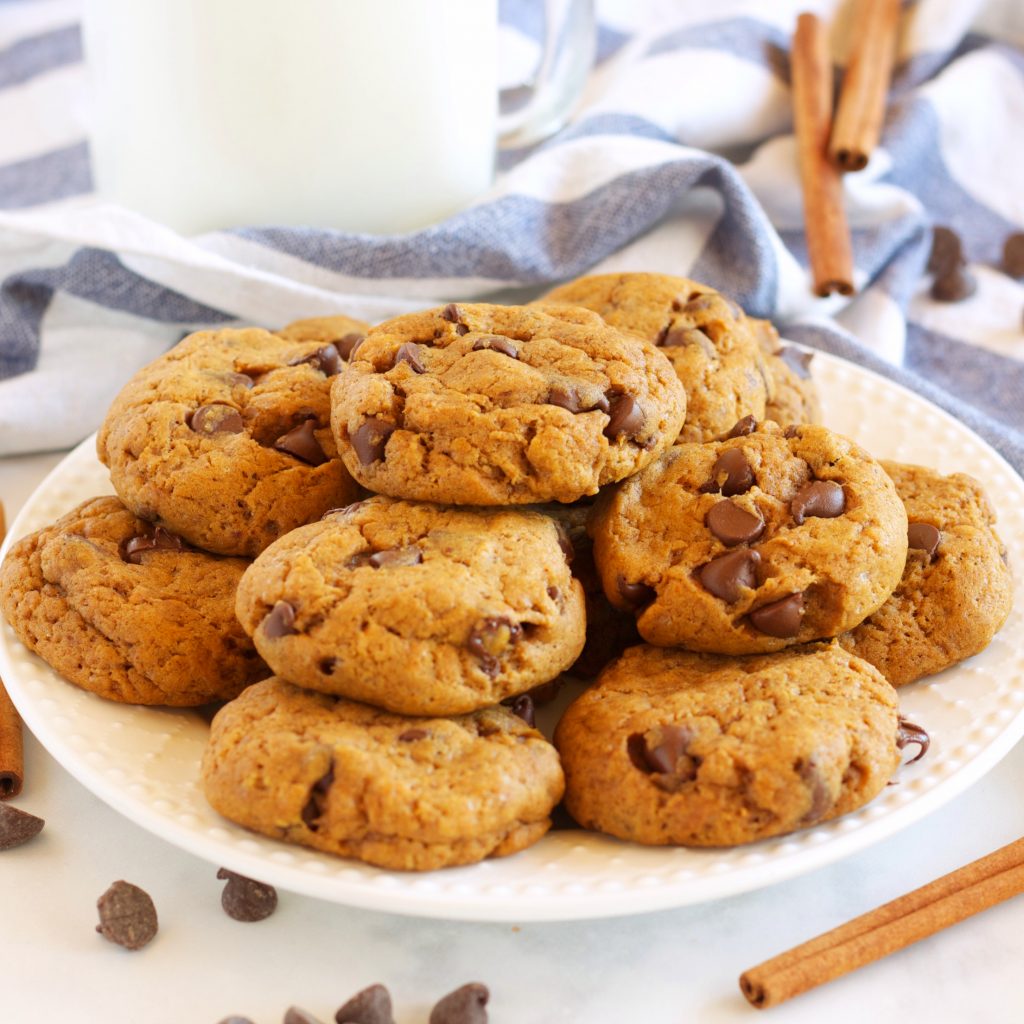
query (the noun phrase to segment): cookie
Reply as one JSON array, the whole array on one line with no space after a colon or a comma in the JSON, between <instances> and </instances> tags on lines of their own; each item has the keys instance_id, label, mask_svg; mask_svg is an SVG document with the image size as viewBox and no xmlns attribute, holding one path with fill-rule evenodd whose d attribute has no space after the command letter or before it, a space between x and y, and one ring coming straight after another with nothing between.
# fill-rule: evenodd
<instances>
[{"instance_id":1,"label":"cookie","mask_svg":"<svg viewBox=\"0 0 1024 1024\"><path fill-rule=\"evenodd\" d=\"M770 654L733 658L643 646L631 648L567 709L554 734L566 777L565 806L583 827L648 845L733 846L783 834L837 817L868 803L889 782L900 762L900 729L895 691L873 666L830 643Z\"/></svg>"},{"instance_id":2,"label":"cookie","mask_svg":"<svg viewBox=\"0 0 1024 1024\"><path fill-rule=\"evenodd\" d=\"M895 687L941 671L983 650L1005 621L1011 608L1013 586L1005 547L993 527L996 518L978 481L960 472L946 476L920 466L882 462L906 507L910 524L908 532L909 549L902 578L891 598L866 620L840 638L840 644L877 667Z\"/></svg>"},{"instance_id":3,"label":"cookie","mask_svg":"<svg viewBox=\"0 0 1024 1024\"><path fill-rule=\"evenodd\" d=\"M236 610L241 623L276 674L311 689L361 700L398 713L424 715L464 713L486 706L551 680L574 661L583 646L585 625L582 588L571 576L559 527L549 518L531 511L446 508L377 496L326 516L324 521L298 529L269 547L252 565L239 586Z\"/></svg>"},{"instance_id":4,"label":"cookie","mask_svg":"<svg viewBox=\"0 0 1024 1024\"><path fill-rule=\"evenodd\" d=\"M369 328L367 323L341 315L309 318L294 321L274 333L287 340L294 342L316 341L322 346L333 345L342 360L347 361L355 348L363 339Z\"/></svg>"},{"instance_id":5,"label":"cookie","mask_svg":"<svg viewBox=\"0 0 1024 1024\"><path fill-rule=\"evenodd\" d=\"M249 562L242 559L219 557L188 548L179 538L134 516L114 496L88 500L47 528L28 535L10 548L0 569L0 608L21 641L71 683L108 699L132 704L193 706L234 697L247 685L270 674L234 616L235 590Z\"/></svg>"},{"instance_id":6,"label":"cookie","mask_svg":"<svg viewBox=\"0 0 1024 1024\"><path fill-rule=\"evenodd\" d=\"M539 301L571 303L597 312L608 324L646 339L666 355L686 389L687 415L679 440L686 441L714 440L747 414L763 420L768 389L763 358L742 310L730 299L706 285L683 278L651 273L625 273L587 276L555 288Z\"/></svg>"},{"instance_id":7,"label":"cookie","mask_svg":"<svg viewBox=\"0 0 1024 1024\"><path fill-rule=\"evenodd\" d=\"M495 707L451 719L402 717L349 700L310 692L273 678L252 687L216 714L202 765L202 782L207 800L222 816L262 834L387 868L425 871L515 853L540 839L550 826L550 812L562 795L564 782L557 754L543 736L506 709Z\"/></svg>"},{"instance_id":8,"label":"cookie","mask_svg":"<svg viewBox=\"0 0 1024 1024\"><path fill-rule=\"evenodd\" d=\"M724 654L758 653L837 635L858 624L882 605L899 582L906 556L906 514L894 486L878 462L855 443L820 426L807 425L783 431L775 423L757 425L747 419L727 441L679 445L602 501L594 514L595 557L608 599L619 608L634 610L640 635L650 643Z\"/></svg>"},{"instance_id":9,"label":"cookie","mask_svg":"<svg viewBox=\"0 0 1024 1024\"><path fill-rule=\"evenodd\" d=\"M130 510L210 552L254 556L280 535L354 499L357 488L337 456L329 425L331 380L344 365L336 348L317 339L298 341L253 328L194 333L133 377L112 404L97 440L98 457L109 467L114 488Z\"/></svg>"},{"instance_id":10,"label":"cookie","mask_svg":"<svg viewBox=\"0 0 1024 1024\"><path fill-rule=\"evenodd\" d=\"M765 418L784 426L795 424L821 422L820 400L810 370L813 353L781 342L777 331L770 321L750 318L748 323L761 349L768 372L769 393L765 408Z\"/></svg>"},{"instance_id":11,"label":"cookie","mask_svg":"<svg viewBox=\"0 0 1024 1024\"><path fill-rule=\"evenodd\" d=\"M398 317L372 328L332 390L332 423L340 453L353 476L371 491L404 498L453 504L500 505L553 501L572 502L641 469L673 442L685 415L685 395L666 358L650 346L639 345L586 310L569 307L536 308L463 303Z\"/></svg>"}]
</instances>

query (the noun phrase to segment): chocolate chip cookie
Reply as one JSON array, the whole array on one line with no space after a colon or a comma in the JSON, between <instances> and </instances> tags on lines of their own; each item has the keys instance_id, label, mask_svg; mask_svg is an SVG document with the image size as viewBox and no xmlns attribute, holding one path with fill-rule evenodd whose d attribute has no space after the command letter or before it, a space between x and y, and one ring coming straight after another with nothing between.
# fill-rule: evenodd
<instances>
[{"instance_id":1,"label":"chocolate chip cookie","mask_svg":"<svg viewBox=\"0 0 1024 1024\"><path fill-rule=\"evenodd\" d=\"M962 473L945 476L925 467L882 462L906 507L909 520L908 539L909 549L901 581L890 599L855 629L839 638L844 647L875 665L894 686L901 686L938 672L983 650L1010 614L1013 586L1005 547L993 527L996 518L978 481Z\"/></svg>"},{"instance_id":2,"label":"chocolate chip cookie","mask_svg":"<svg viewBox=\"0 0 1024 1024\"><path fill-rule=\"evenodd\" d=\"M347 361L355 348L363 339L369 327L367 323L341 315L334 315L297 320L290 323L276 332L279 336L293 342L317 341L321 346L333 346L342 360Z\"/></svg>"},{"instance_id":3,"label":"chocolate chip cookie","mask_svg":"<svg viewBox=\"0 0 1024 1024\"><path fill-rule=\"evenodd\" d=\"M254 685L215 715L202 767L204 793L215 810L236 823L269 836L392 869L427 870L516 853L540 839L550 826L549 814L562 795L564 783L557 753L542 735L500 706L453 719L400 717L363 704L302 690L276 678Z\"/></svg>"},{"instance_id":4,"label":"chocolate chip cookie","mask_svg":"<svg viewBox=\"0 0 1024 1024\"><path fill-rule=\"evenodd\" d=\"M730 658L643 646L631 648L567 709L554 734L566 776L566 808L581 826L648 845L733 846L783 834L846 814L868 802L887 784L899 765L901 736L895 691L873 666L830 643L765 655Z\"/></svg>"},{"instance_id":5,"label":"chocolate chip cookie","mask_svg":"<svg viewBox=\"0 0 1024 1024\"><path fill-rule=\"evenodd\" d=\"M574 661L583 646L585 626L582 587L572 578L557 523L539 513L519 510L469 510L400 501L378 496L326 516L324 521L298 529L269 547L249 568L239 588L236 608L239 619L274 672L309 689L342 695L400 713L430 715L470 712L551 680Z\"/></svg>"},{"instance_id":6,"label":"chocolate chip cookie","mask_svg":"<svg viewBox=\"0 0 1024 1024\"><path fill-rule=\"evenodd\" d=\"M651 273L625 273L587 276L555 288L540 303L564 302L595 310L610 325L639 336L658 347L666 355L686 389L687 415L679 440L700 441L716 439L746 414L764 419L767 390L765 363L742 310L730 299L706 285L683 278Z\"/></svg>"},{"instance_id":7,"label":"chocolate chip cookie","mask_svg":"<svg viewBox=\"0 0 1024 1024\"><path fill-rule=\"evenodd\" d=\"M71 683L106 698L132 704L191 706L232 698L249 684L270 674L234 616L235 591L248 562L243 559L219 557L192 549L180 538L133 515L113 496L87 501L50 526L22 539L10 549L0 569L0 608L21 641Z\"/></svg>"},{"instance_id":8,"label":"chocolate chip cookie","mask_svg":"<svg viewBox=\"0 0 1024 1024\"><path fill-rule=\"evenodd\" d=\"M769 391L765 409L765 418L785 426L796 424L821 422L821 411L819 398L810 370L813 353L792 345L782 345L778 332L770 321L750 318L748 323L761 349L768 372Z\"/></svg>"},{"instance_id":9,"label":"chocolate chip cookie","mask_svg":"<svg viewBox=\"0 0 1024 1024\"><path fill-rule=\"evenodd\" d=\"M344 363L336 347L318 339L295 341L259 329L206 331L191 335L134 376L113 402L96 442L99 457L110 469L113 487L131 511L206 550L226 554L254 556L280 535L354 499L357 488L338 457L329 425L331 379L340 373Z\"/></svg>"},{"instance_id":10,"label":"chocolate chip cookie","mask_svg":"<svg viewBox=\"0 0 1024 1024\"><path fill-rule=\"evenodd\" d=\"M332 423L340 452L353 476L370 490L397 497L454 504L501 505L551 501L572 502L641 469L674 441L685 414L685 394L668 361L656 350L620 333L586 310L567 307L537 308L480 304L454 304L396 318L371 329L332 390Z\"/></svg>"},{"instance_id":11,"label":"chocolate chip cookie","mask_svg":"<svg viewBox=\"0 0 1024 1024\"><path fill-rule=\"evenodd\" d=\"M757 653L840 634L877 611L898 584L907 555L906 514L894 486L878 462L855 443L820 426L806 425L784 431L773 422L759 426L749 419L738 424L733 436L721 442L678 445L640 474L621 484L594 512L595 557L609 601L636 614L639 633L650 643L724 654Z\"/></svg>"}]
</instances>

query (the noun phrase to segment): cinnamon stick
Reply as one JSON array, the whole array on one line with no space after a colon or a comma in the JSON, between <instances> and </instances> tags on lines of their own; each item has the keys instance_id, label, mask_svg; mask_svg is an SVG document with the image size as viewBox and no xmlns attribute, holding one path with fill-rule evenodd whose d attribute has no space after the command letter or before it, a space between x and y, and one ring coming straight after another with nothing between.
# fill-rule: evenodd
<instances>
[{"instance_id":1,"label":"cinnamon stick","mask_svg":"<svg viewBox=\"0 0 1024 1024\"><path fill-rule=\"evenodd\" d=\"M829 147L831 159L843 170L856 171L865 167L880 137L896 49L900 12L900 0L857 0L854 16L854 44L844 78Z\"/></svg>"},{"instance_id":2,"label":"cinnamon stick","mask_svg":"<svg viewBox=\"0 0 1024 1024\"><path fill-rule=\"evenodd\" d=\"M757 1008L768 1008L877 960L1016 895L1024 891L1024 837L988 855L761 964L739 976L740 988L747 1000Z\"/></svg>"},{"instance_id":3,"label":"cinnamon stick","mask_svg":"<svg viewBox=\"0 0 1024 1024\"><path fill-rule=\"evenodd\" d=\"M18 795L22 789L24 774L22 723L20 717L4 687L2 679L0 679L0 800ZM6 533L5 515L2 502L0 502L0 544Z\"/></svg>"},{"instance_id":4,"label":"cinnamon stick","mask_svg":"<svg viewBox=\"0 0 1024 1024\"><path fill-rule=\"evenodd\" d=\"M799 16L792 46L791 62L794 117L803 200L808 251L816 295L827 296L835 292L845 295L853 294L853 263L849 230L842 201L842 190L839 172L828 158L827 147L831 127L833 104L832 66L824 25L814 14L804 13Z\"/></svg>"}]
</instances>

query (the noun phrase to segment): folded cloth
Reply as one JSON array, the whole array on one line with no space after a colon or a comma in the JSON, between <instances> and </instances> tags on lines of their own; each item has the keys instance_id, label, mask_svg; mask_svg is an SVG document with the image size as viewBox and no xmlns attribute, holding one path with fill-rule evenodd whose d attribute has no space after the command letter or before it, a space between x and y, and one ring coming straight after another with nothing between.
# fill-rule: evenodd
<instances>
[{"instance_id":1,"label":"folded cloth","mask_svg":"<svg viewBox=\"0 0 1024 1024\"><path fill-rule=\"evenodd\" d=\"M999 270L1003 240L1024 226L1024 195L1019 186L1024 116L1024 16L1016 0L922 0L904 5L904 25L882 143L866 169L843 179L859 288L856 298L815 299L810 291L789 92L788 45L799 4L720 0L711 7L696 0L598 0L598 63L570 124L539 146L503 153L497 183L479 202L442 223L410 235L379 237L308 228L246 227L191 238L93 198L85 134L77 118L84 80L74 0L9 0L0 6L0 108L8 113L0 146L0 454L69 446L95 428L123 380L191 329L245 323L276 327L294 318L342 312L371 321L436 303L473 298L528 299L557 282L588 272L648 270L697 278L732 294L752 314L773 319L785 335L860 362L922 393L982 433L1019 470L1024 469L1024 286ZM961 234L979 287L973 297L953 305L933 301L924 272L932 223L949 225ZM504 0L503 31L517 53L539 42L535 3ZM830 19L840 5L823 0L813 6Z\"/></svg>"}]
</instances>

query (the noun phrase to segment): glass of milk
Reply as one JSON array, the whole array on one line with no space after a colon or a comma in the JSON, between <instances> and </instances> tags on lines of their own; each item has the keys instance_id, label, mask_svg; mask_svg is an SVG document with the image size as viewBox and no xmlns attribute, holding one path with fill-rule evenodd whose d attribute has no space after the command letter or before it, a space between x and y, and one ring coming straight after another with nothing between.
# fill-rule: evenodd
<instances>
[{"instance_id":1,"label":"glass of milk","mask_svg":"<svg viewBox=\"0 0 1024 1024\"><path fill-rule=\"evenodd\" d=\"M547 0L547 38L531 102L508 121L498 117L498 0L85 0L84 39L92 86L91 148L97 193L187 234L242 225L305 225L374 233L401 233L436 222L472 202L492 184L498 133L522 145L561 125L584 82L594 54L593 0Z\"/></svg>"}]
</instances>

